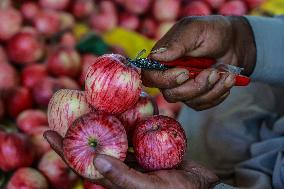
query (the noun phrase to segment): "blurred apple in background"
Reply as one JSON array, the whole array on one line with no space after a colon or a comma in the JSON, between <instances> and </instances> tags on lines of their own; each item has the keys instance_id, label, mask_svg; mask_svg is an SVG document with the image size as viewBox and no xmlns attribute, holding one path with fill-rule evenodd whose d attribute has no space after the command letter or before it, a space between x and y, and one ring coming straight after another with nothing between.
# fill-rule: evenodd
<instances>
[{"instance_id":1,"label":"blurred apple in background","mask_svg":"<svg viewBox=\"0 0 284 189\"><path fill-rule=\"evenodd\" d=\"M22 18L21 13L17 10L13 8L1 8L0 6L0 21L1 19L0 26L0 41L3 40L8 40L20 30L22 22Z\"/></svg>"}]
</instances>

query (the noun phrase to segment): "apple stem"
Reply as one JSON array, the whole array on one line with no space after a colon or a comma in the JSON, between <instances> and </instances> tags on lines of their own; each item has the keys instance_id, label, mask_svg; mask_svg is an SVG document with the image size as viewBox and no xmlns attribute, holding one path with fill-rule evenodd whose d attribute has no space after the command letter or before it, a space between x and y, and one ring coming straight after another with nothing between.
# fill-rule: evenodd
<instances>
[{"instance_id":1,"label":"apple stem","mask_svg":"<svg viewBox=\"0 0 284 189\"><path fill-rule=\"evenodd\" d=\"M97 142L95 139L89 139L88 143L91 147L96 148L98 143Z\"/></svg>"},{"instance_id":2,"label":"apple stem","mask_svg":"<svg viewBox=\"0 0 284 189\"><path fill-rule=\"evenodd\" d=\"M159 129L159 125L154 124L152 128L154 132L155 131Z\"/></svg>"}]
</instances>

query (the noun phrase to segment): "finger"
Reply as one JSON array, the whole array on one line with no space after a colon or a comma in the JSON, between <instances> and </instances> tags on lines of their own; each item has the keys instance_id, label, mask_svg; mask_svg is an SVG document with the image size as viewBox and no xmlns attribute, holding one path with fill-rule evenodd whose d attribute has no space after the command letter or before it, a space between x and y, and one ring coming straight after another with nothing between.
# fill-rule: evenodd
<instances>
[{"instance_id":1,"label":"finger","mask_svg":"<svg viewBox=\"0 0 284 189\"><path fill-rule=\"evenodd\" d=\"M203 94L209 91L219 79L220 77L218 72L214 69L207 69L205 70L204 70L194 79L189 80L183 84L175 88L162 90L162 92L165 98L168 102L175 102L187 100L194 98Z\"/></svg>"},{"instance_id":2,"label":"finger","mask_svg":"<svg viewBox=\"0 0 284 189\"><path fill-rule=\"evenodd\" d=\"M187 172L193 173L197 175L202 175L200 176L205 177L207 178L209 182L214 183L219 181L219 179L214 173L214 172L195 162L190 160L188 160L183 162L182 161L181 167L180 165L179 169L184 170Z\"/></svg>"},{"instance_id":3,"label":"finger","mask_svg":"<svg viewBox=\"0 0 284 189\"><path fill-rule=\"evenodd\" d=\"M98 179L100 180L96 180L90 181L96 184L100 185L108 189L117 189L117 187L108 180L106 179Z\"/></svg>"},{"instance_id":4,"label":"finger","mask_svg":"<svg viewBox=\"0 0 284 189\"><path fill-rule=\"evenodd\" d=\"M166 40L162 38L160 41L159 40L153 49L152 52L155 52L156 50L156 53L151 53L149 57L158 61L164 61L166 62L175 60L185 55L186 51L183 44L176 41L170 39ZM163 37L166 38L169 36L167 35Z\"/></svg>"},{"instance_id":5,"label":"finger","mask_svg":"<svg viewBox=\"0 0 284 189\"><path fill-rule=\"evenodd\" d=\"M230 93L231 92L227 92L227 93L223 95L223 96L216 100L211 102L211 103L201 105L197 106L195 106L187 102L184 103L186 104L190 107L198 111L200 111L208 109L213 107L216 106L221 103L227 98Z\"/></svg>"},{"instance_id":6,"label":"finger","mask_svg":"<svg viewBox=\"0 0 284 189\"><path fill-rule=\"evenodd\" d=\"M148 87L167 88L171 88L176 87L183 83L189 79L189 74L188 70L181 68L172 68L174 69L170 69L163 71L150 70L146 70L142 69L141 75L142 73L142 80L144 85Z\"/></svg>"},{"instance_id":7,"label":"finger","mask_svg":"<svg viewBox=\"0 0 284 189\"><path fill-rule=\"evenodd\" d=\"M94 163L95 166L98 171L107 179L115 185L121 188L130 189L134 188L138 189L151 188L151 184L152 180L148 176L127 167L124 163L117 159L106 155L100 155L95 158Z\"/></svg>"},{"instance_id":8,"label":"finger","mask_svg":"<svg viewBox=\"0 0 284 189\"><path fill-rule=\"evenodd\" d=\"M50 130L46 131L45 131L43 135L44 137L48 142L53 150L59 155L63 158L64 158L63 149L63 139L57 132Z\"/></svg>"},{"instance_id":9,"label":"finger","mask_svg":"<svg viewBox=\"0 0 284 189\"><path fill-rule=\"evenodd\" d=\"M231 74L227 73L229 74L224 74L221 78L208 93L204 94L203 95L193 99L191 99L187 101L186 102L192 106L200 106L211 103L218 100L218 99L222 97L227 93L228 93L230 89L234 86L235 82L235 75L233 74Z\"/></svg>"}]
</instances>

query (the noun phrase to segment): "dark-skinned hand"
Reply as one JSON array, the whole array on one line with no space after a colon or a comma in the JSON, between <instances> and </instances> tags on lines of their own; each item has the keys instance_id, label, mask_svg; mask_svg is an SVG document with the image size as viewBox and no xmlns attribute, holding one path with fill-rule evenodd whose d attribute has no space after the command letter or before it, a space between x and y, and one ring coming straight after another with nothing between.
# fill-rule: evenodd
<instances>
[{"instance_id":1,"label":"dark-skinned hand","mask_svg":"<svg viewBox=\"0 0 284 189\"><path fill-rule=\"evenodd\" d=\"M150 57L159 61L171 61L185 56L198 57L208 57L213 58L224 64L229 64L244 68L243 75L250 75L253 70L255 62L255 47L253 34L250 27L245 18L239 17L208 16L206 17L186 17L178 22L157 42L153 49L159 52L150 54ZM235 85L235 75L228 73L221 76L216 69L206 69L199 74L195 79L189 79L187 70L179 68L175 68L164 71L142 70L142 79L145 86L160 88L165 98L169 102L175 102L182 101L190 107L196 110L202 110L210 108L219 104L229 95L230 89Z\"/></svg>"},{"instance_id":2,"label":"dark-skinned hand","mask_svg":"<svg viewBox=\"0 0 284 189\"><path fill-rule=\"evenodd\" d=\"M109 189L177 189L208 189L214 186L218 181L218 179L216 175L207 169L196 163L192 161L187 161L182 163L177 169L156 171L154 172L143 173L136 170L128 167L125 163L115 158L105 155L98 155L94 160L94 164L96 168L104 177L104 179L90 181L101 185ZM63 143L63 139L57 132L53 131L46 131L44 134L45 139L48 141L51 146L61 157L65 162L62 147ZM126 160L126 163L129 162L133 164L133 161L131 157L130 160Z\"/></svg>"}]
</instances>

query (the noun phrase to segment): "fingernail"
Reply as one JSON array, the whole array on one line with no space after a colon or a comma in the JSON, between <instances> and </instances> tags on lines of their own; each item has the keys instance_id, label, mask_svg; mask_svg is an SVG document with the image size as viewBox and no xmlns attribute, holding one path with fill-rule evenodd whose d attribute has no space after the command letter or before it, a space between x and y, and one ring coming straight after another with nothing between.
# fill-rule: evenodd
<instances>
[{"instance_id":1,"label":"fingernail","mask_svg":"<svg viewBox=\"0 0 284 189\"><path fill-rule=\"evenodd\" d=\"M105 159L100 157L98 157L94 160L94 164L97 170L101 173L105 173L111 170L112 165Z\"/></svg>"},{"instance_id":2,"label":"fingernail","mask_svg":"<svg viewBox=\"0 0 284 189\"><path fill-rule=\"evenodd\" d=\"M164 47L160 47L162 48L156 49L151 51L151 54L160 53L164 52L168 49Z\"/></svg>"},{"instance_id":3,"label":"fingernail","mask_svg":"<svg viewBox=\"0 0 284 189\"><path fill-rule=\"evenodd\" d=\"M216 83L219 79L220 76L219 75L217 71L215 70L213 70L210 74L208 78L208 80L211 85Z\"/></svg>"},{"instance_id":4,"label":"fingernail","mask_svg":"<svg viewBox=\"0 0 284 189\"><path fill-rule=\"evenodd\" d=\"M235 82L235 75L234 74L230 74L226 79L224 83L225 86L229 88L233 86Z\"/></svg>"},{"instance_id":5,"label":"fingernail","mask_svg":"<svg viewBox=\"0 0 284 189\"><path fill-rule=\"evenodd\" d=\"M176 79L177 84L182 84L183 83L189 79L189 73L187 72L182 72L184 73L179 74Z\"/></svg>"}]
</instances>

